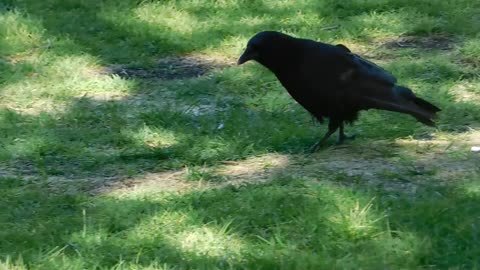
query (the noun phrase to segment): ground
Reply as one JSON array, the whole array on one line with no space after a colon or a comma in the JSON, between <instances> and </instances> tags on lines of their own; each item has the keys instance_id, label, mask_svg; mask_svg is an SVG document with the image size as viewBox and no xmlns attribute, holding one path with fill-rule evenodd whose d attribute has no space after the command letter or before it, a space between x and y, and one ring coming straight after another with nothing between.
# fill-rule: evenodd
<instances>
[{"instance_id":1,"label":"ground","mask_svg":"<svg viewBox=\"0 0 480 270\"><path fill-rule=\"evenodd\" d=\"M0 269L421 269L475 269L480 267L480 155L469 150L480 145L480 2L472 0L444 1L402 0L296 1L187 0L181 1L5 0L0 5ZM316 154L304 153L323 133L326 126L313 123L309 115L290 98L272 74L258 64L234 65L248 39L258 31L271 29L330 43L341 43L392 72L404 84L442 109L435 128L422 126L411 117L395 113L368 110L347 132L358 134L356 141L334 147L334 138Z\"/></svg>"}]
</instances>

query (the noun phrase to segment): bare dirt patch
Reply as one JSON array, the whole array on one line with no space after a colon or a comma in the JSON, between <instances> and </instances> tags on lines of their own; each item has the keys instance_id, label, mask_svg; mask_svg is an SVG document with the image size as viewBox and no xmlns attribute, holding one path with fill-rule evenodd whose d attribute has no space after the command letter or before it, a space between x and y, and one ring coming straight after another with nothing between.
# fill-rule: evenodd
<instances>
[{"instance_id":1,"label":"bare dirt patch","mask_svg":"<svg viewBox=\"0 0 480 270\"><path fill-rule=\"evenodd\" d=\"M164 110L168 110L177 112L195 117L211 114L216 114L224 112L228 107L224 101L223 103L219 100L234 99L234 97L226 96L218 97L207 95L198 97L196 100L189 100L177 98L176 97L174 92L165 91L160 94L156 93L140 93L123 100L133 109L130 111L140 112Z\"/></svg>"},{"instance_id":2,"label":"bare dirt patch","mask_svg":"<svg viewBox=\"0 0 480 270\"><path fill-rule=\"evenodd\" d=\"M225 162L223 166L218 169L217 173L226 177L227 181L221 183L222 186L227 185L238 185L248 183L260 183L269 179L272 173L272 172L284 169L290 164L291 157L287 155L273 154L263 155L265 156L254 157L243 161Z\"/></svg>"},{"instance_id":3,"label":"bare dirt patch","mask_svg":"<svg viewBox=\"0 0 480 270\"><path fill-rule=\"evenodd\" d=\"M460 102L480 102L480 93L476 91L476 86L475 84L467 83L459 83L450 89L450 92L454 94L455 98L455 101Z\"/></svg>"},{"instance_id":4,"label":"bare dirt patch","mask_svg":"<svg viewBox=\"0 0 480 270\"><path fill-rule=\"evenodd\" d=\"M133 191L155 191L170 192L174 191L178 192L182 191L186 191L197 188L219 188L231 185L237 186L249 183L262 183L271 180L274 172L283 169L289 162L289 156L277 154L269 154L261 156L253 157L240 161L227 161L215 168L204 168L204 171L209 171L222 179L222 181L187 181L189 170L187 169L172 171L153 173L147 173L141 176L129 178L111 185L103 186L98 187L93 193L113 192L118 193Z\"/></svg>"},{"instance_id":5,"label":"bare dirt patch","mask_svg":"<svg viewBox=\"0 0 480 270\"><path fill-rule=\"evenodd\" d=\"M0 165L0 177L5 178L10 178L21 177L26 180L30 180L31 179L39 176L39 173L35 166L31 163L27 162L18 162L7 165Z\"/></svg>"},{"instance_id":6,"label":"bare dirt patch","mask_svg":"<svg viewBox=\"0 0 480 270\"><path fill-rule=\"evenodd\" d=\"M202 76L214 70L223 69L232 65L235 63L230 59L226 59L217 57L201 55L185 55L187 56L173 57L166 57L159 60L156 64L151 67L128 67L121 65L113 65L107 68L102 72L105 74L114 74L127 79L135 78L144 79L153 79L172 80L194 78Z\"/></svg>"},{"instance_id":7,"label":"bare dirt patch","mask_svg":"<svg viewBox=\"0 0 480 270\"><path fill-rule=\"evenodd\" d=\"M127 178L120 181L115 181L107 183L103 185L99 185L90 192L94 194L115 192L120 193L127 191L138 191L142 192L153 191L171 192L178 191L186 191L198 186L200 185L190 182L184 181L183 176L186 173L185 170L178 170L176 171L172 171L153 173L147 173L140 176Z\"/></svg>"},{"instance_id":8,"label":"bare dirt patch","mask_svg":"<svg viewBox=\"0 0 480 270\"><path fill-rule=\"evenodd\" d=\"M0 101L0 106L11 110L23 115L33 116L37 116L41 113L50 113L48 114L63 113L66 108L66 104L62 102L54 100L50 98L44 98L42 99L32 100L29 104L23 105L25 104L19 104L13 101L7 99Z\"/></svg>"},{"instance_id":9,"label":"bare dirt patch","mask_svg":"<svg viewBox=\"0 0 480 270\"><path fill-rule=\"evenodd\" d=\"M362 43L352 42L348 40L339 40L336 44L342 44L348 48L354 53L364 58L368 59L372 61L379 65L383 65L388 63L395 57L392 53L385 50L378 50L381 45L379 45L377 40L372 43Z\"/></svg>"},{"instance_id":10,"label":"bare dirt patch","mask_svg":"<svg viewBox=\"0 0 480 270\"><path fill-rule=\"evenodd\" d=\"M421 49L446 50L450 50L454 48L455 41L453 38L445 36L430 36L426 37L408 36L404 36L396 38L384 42L383 46L389 49L414 48Z\"/></svg>"},{"instance_id":11,"label":"bare dirt patch","mask_svg":"<svg viewBox=\"0 0 480 270\"><path fill-rule=\"evenodd\" d=\"M451 142L442 140L422 141L410 140L405 142L400 141L393 144L380 142L368 147L360 146L361 151L352 147L347 147L328 149L328 154L320 153L312 156L272 154L250 158L245 160L228 162L214 168L204 168L208 173L220 176L220 181L189 181L187 179L188 170L182 170L173 172L153 173L127 180L121 185L110 189L103 192L128 192L133 190L156 191L182 191L200 188L221 188L227 186L239 186L249 184L258 184L285 178L304 179L305 181L328 182L346 186L355 185L415 195L417 189L426 186L434 186L455 184L480 173L480 160L474 156L460 145L452 147ZM464 153L463 157L451 156L456 153ZM383 150L389 150L388 156Z\"/></svg>"},{"instance_id":12,"label":"bare dirt patch","mask_svg":"<svg viewBox=\"0 0 480 270\"><path fill-rule=\"evenodd\" d=\"M30 165L26 165L16 168L0 167L0 177L20 177L27 181L35 181L41 178L54 192L71 193L85 192L93 194L106 193L121 194L131 192L186 192L198 189L222 188L226 186L239 186L249 184L257 184L284 179L302 179L306 181L334 183L340 185L381 189L386 191L399 192L414 196L419 188L433 186L455 185L465 180L472 179L480 174L480 159L478 155L469 151L468 145L480 142L478 131L466 134L462 143L457 135L455 141L443 140L420 141L416 140L401 140L394 142L380 142L367 145L355 145L326 149L312 156L279 154L273 153L237 161L227 161L217 166L202 168L215 179L189 180L189 169L155 172L145 172L144 174L131 177L121 175L111 176L96 174L81 176L43 176Z\"/></svg>"},{"instance_id":13,"label":"bare dirt patch","mask_svg":"<svg viewBox=\"0 0 480 270\"><path fill-rule=\"evenodd\" d=\"M468 142L454 142L446 140L432 140L428 141L410 140L391 142L379 142L366 146L338 147L328 150L328 154L322 153L313 156L295 155L290 155L283 157L282 166L277 166L275 170L270 171L266 174L258 175L257 179L261 182L277 179L279 175L308 180L333 182L342 185L358 185L377 188L387 191L401 192L413 195L419 187L427 186L439 186L456 184L464 180L472 179L472 175L478 175L480 171L480 159L474 154L470 153L469 148L465 147L464 143L469 144L479 135L473 131L468 137ZM238 181L228 183L243 183Z\"/></svg>"},{"instance_id":14,"label":"bare dirt patch","mask_svg":"<svg viewBox=\"0 0 480 270\"><path fill-rule=\"evenodd\" d=\"M466 136L466 140L467 140L469 144L473 146L473 145L480 146L480 130L471 130Z\"/></svg>"}]
</instances>

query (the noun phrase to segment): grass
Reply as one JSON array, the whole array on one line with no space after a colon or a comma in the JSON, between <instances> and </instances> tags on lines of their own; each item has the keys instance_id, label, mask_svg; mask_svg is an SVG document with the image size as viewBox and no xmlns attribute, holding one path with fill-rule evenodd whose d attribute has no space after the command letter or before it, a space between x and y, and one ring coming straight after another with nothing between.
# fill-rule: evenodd
<instances>
[{"instance_id":1,"label":"grass","mask_svg":"<svg viewBox=\"0 0 480 270\"><path fill-rule=\"evenodd\" d=\"M480 144L480 65L480 2L471 0L445 1L358 0L342 1L239 1L175 1L6 0L0 3L0 269L472 269L479 269L480 159L469 147ZM313 123L307 113L291 100L271 73L254 63L239 67L233 64L251 35L266 28L327 42L342 43L391 70L403 83L442 108L437 130L425 127L405 115L374 111L363 113L359 122L347 131L359 133L357 140L342 147L326 147L319 153L307 157L304 152L326 129Z\"/></svg>"}]
</instances>

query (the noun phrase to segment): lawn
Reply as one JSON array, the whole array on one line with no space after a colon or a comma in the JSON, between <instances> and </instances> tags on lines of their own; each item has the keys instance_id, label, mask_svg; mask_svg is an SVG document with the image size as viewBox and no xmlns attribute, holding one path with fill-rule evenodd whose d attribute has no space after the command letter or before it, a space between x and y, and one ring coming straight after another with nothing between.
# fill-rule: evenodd
<instances>
[{"instance_id":1,"label":"lawn","mask_svg":"<svg viewBox=\"0 0 480 270\"><path fill-rule=\"evenodd\" d=\"M186 0L182 1L126 0L2 0L0 7L0 269L480 269L480 155L469 150L480 143L480 0L345 0ZM345 130L358 134L356 141L334 147L334 138L316 154L308 155L304 152L325 132L326 126L313 123L311 117L289 97L272 74L258 64L234 65L249 38L260 30L274 30L330 43L341 43L391 71L401 83L442 108L436 129L420 125L411 117L395 113L376 111L363 112L358 122Z\"/></svg>"}]
</instances>

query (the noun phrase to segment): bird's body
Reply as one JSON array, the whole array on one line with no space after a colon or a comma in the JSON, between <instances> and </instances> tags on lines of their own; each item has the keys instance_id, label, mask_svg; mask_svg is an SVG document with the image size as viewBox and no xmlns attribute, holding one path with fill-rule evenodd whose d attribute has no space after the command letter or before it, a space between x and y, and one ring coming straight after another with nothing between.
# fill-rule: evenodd
<instances>
[{"instance_id":1,"label":"bird's body","mask_svg":"<svg viewBox=\"0 0 480 270\"><path fill-rule=\"evenodd\" d=\"M395 77L377 65L354 54L345 45L332 45L311 40L295 38L278 32L267 31L256 34L249 42L246 50L239 60L239 65L249 60L255 60L272 71L291 96L322 123L325 118L329 118L329 130L322 140L316 144L315 149L340 127L339 139L341 143L346 137L343 132L343 124L355 122L361 110L380 109L410 114L419 121L427 125L433 126L435 115L440 109L426 101L415 96L409 88L395 85L397 81Z\"/></svg>"}]
</instances>

